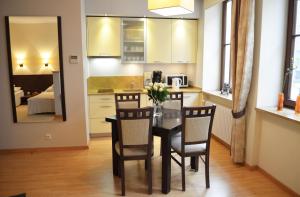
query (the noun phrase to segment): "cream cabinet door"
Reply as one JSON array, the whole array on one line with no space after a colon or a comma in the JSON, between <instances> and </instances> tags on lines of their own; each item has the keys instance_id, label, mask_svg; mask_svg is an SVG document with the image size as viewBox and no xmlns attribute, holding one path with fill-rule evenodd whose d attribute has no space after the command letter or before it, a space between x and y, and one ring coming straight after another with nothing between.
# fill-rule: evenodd
<instances>
[{"instance_id":1,"label":"cream cabinet door","mask_svg":"<svg viewBox=\"0 0 300 197\"><path fill-rule=\"evenodd\" d=\"M172 63L196 63L197 45L198 41L197 40L197 20L189 20L173 19L172 22Z\"/></svg>"},{"instance_id":2,"label":"cream cabinet door","mask_svg":"<svg viewBox=\"0 0 300 197\"><path fill-rule=\"evenodd\" d=\"M120 51L120 18L114 17L87 17L87 44L88 44L87 48L88 48L87 52L88 56L120 56L121 52Z\"/></svg>"},{"instance_id":3,"label":"cream cabinet door","mask_svg":"<svg viewBox=\"0 0 300 197\"><path fill-rule=\"evenodd\" d=\"M170 19L147 19L147 63L171 63L171 59L172 55L171 53L172 41L171 37L172 33L172 20Z\"/></svg>"},{"instance_id":4,"label":"cream cabinet door","mask_svg":"<svg viewBox=\"0 0 300 197\"><path fill-rule=\"evenodd\" d=\"M183 96L183 106L186 107L197 107L201 106L201 97L200 93L184 93Z\"/></svg>"}]
</instances>

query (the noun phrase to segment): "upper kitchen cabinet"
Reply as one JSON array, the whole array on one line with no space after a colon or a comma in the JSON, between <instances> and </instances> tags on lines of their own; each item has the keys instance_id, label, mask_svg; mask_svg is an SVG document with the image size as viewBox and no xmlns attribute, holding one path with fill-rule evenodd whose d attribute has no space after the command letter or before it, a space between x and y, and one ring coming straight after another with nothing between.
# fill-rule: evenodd
<instances>
[{"instance_id":1,"label":"upper kitchen cabinet","mask_svg":"<svg viewBox=\"0 0 300 197\"><path fill-rule=\"evenodd\" d=\"M125 63L144 63L145 61L145 38L146 30L145 32L146 27L144 18L139 19L133 18L123 18L122 21L122 62Z\"/></svg>"},{"instance_id":2,"label":"upper kitchen cabinet","mask_svg":"<svg viewBox=\"0 0 300 197\"><path fill-rule=\"evenodd\" d=\"M120 18L114 17L87 17L87 40L88 48L87 52L88 56L105 57L110 57L119 56L121 55L120 44L120 34L121 22Z\"/></svg>"},{"instance_id":3,"label":"upper kitchen cabinet","mask_svg":"<svg viewBox=\"0 0 300 197\"><path fill-rule=\"evenodd\" d=\"M197 20L189 20L173 19L172 22L172 63L196 63L197 45Z\"/></svg>"},{"instance_id":4,"label":"upper kitchen cabinet","mask_svg":"<svg viewBox=\"0 0 300 197\"><path fill-rule=\"evenodd\" d=\"M170 19L147 19L147 63L171 63L172 61L172 37L171 39L172 31L172 20Z\"/></svg>"}]
</instances>

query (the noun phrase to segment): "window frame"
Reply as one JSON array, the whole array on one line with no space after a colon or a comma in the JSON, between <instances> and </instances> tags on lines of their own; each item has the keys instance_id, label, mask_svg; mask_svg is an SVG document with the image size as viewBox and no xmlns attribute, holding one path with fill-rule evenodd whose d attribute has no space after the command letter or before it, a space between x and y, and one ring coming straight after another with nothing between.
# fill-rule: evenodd
<instances>
[{"instance_id":1,"label":"window frame","mask_svg":"<svg viewBox=\"0 0 300 197\"><path fill-rule=\"evenodd\" d=\"M288 10L288 16L287 31L286 52L285 59L285 63L283 77L283 83L285 83L283 88L284 98L284 106L288 108L294 108L296 102L290 99L289 96L291 92L292 82L292 76L291 74L287 76L286 81L285 80L285 73L290 66L292 57L293 57L294 51L295 41L298 36L300 39L300 34L295 34L295 32L297 9L298 0L291 0L289 1Z\"/></svg>"},{"instance_id":2,"label":"window frame","mask_svg":"<svg viewBox=\"0 0 300 197\"><path fill-rule=\"evenodd\" d=\"M231 44L231 39L229 44L226 43L226 34L227 28L226 30L227 12L227 3L233 0L224 0L222 4L222 28L221 45L221 68L220 85L220 89L222 90L224 84L225 74L225 50L226 46L230 46ZM229 73L229 80L230 82L231 80L231 66L230 64ZM231 83L229 82L230 88L231 91Z\"/></svg>"}]
</instances>

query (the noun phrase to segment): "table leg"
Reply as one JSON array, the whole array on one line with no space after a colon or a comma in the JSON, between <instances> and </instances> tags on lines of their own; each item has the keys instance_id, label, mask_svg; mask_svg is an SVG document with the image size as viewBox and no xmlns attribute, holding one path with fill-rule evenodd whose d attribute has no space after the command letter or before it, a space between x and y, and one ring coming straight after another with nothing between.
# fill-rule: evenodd
<instances>
[{"instance_id":1,"label":"table leg","mask_svg":"<svg viewBox=\"0 0 300 197\"><path fill-rule=\"evenodd\" d=\"M166 135L161 137L162 145L162 185L161 187L162 193L167 194L170 192L171 173L171 137L168 135Z\"/></svg>"},{"instance_id":2,"label":"table leg","mask_svg":"<svg viewBox=\"0 0 300 197\"><path fill-rule=\"evenodd\" d=\"M115 144L118 140L118 136L117 123L115 122L110 123L112 124L112 161L113 169L113 173L115 176L119 176L119 158L115 149Z\"/></svg>"},{"instance_id":3,"label":"table leg","mask_svg":"<svg viewBox=\"0 0 300 197\"><path fill-rule=\"evenodd\" d=\"M192 156L190 159L191 170L192 169L196 171L198 171L199 165L199 156Z\"/></svg>"}]
</instances>

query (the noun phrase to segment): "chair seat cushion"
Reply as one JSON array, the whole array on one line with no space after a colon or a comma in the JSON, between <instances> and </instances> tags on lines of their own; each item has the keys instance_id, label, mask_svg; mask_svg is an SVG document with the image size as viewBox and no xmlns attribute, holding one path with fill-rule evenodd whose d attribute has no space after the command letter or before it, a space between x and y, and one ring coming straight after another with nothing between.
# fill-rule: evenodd
<instances>
[{"instance_id":1,"label":"chair seat cushion","mask_svg":"<svg viewBox=\"0 0 300 197\"><path fill-rule=\"evenodd\" d=\"M146 156L147 154L147 149L145 148L124 148L123 151L124 156ZM115 149L118 155L120 155L120 146L119 142L116 142L115 145ZM153 153L153 150L152 151Z\"/></svg>"},{"instance_id":2,"label":"chair seat cushion","mask_svg":"<svg viewBox=\"0 0 300 197\"><path fill-rule=\"evenodd\" d=\"M186 145L185 146L185 153L205 153L206 149L206 143L201 143L203 144ZM171 146L177 153L181 153L182 152L181 149L181 143L182 139L180 135L180 137L176 136L173 136L175 137L172 137L171 142Z\"/></svg>"}]
</instances>

